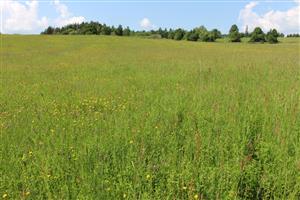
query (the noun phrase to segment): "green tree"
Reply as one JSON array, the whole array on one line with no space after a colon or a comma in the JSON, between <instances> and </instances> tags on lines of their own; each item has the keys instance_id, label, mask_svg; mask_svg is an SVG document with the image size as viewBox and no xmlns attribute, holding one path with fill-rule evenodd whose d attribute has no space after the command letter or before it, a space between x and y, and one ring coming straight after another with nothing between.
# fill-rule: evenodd
<instances>
[{"instance_id":1,"label":"green tree","mask_svg":"<svg viewBox=\"0 0 300 200\"><path fill-rule=\"evenodd\" d=\"M168 34L168 39L174 39L175 33L175 31L171 29L169 29Z\"/></svg>"},{"instance_id":2,"label":"green tree","mask_svg":"<svg viewBox=\"0 0 300 200\"><path fill-rule=\"evenodd\" d=\"M114 31L117 36L122 36L123 34L123 29L122 25L120 25L114 30L116 31Z\"/></svg>"},{"instance_id":3,"label":"green tree","mask_svg":"<svg viewBox=\"0 0 300 200\"><path fill-rule=\"evenodd\" d=\"M199 39L199 35L193 30L192 31L186 32L186 34L184 36L185 39L189 41L197 41Z\"/></svg>"},{"instance_id":4,"label":"green tree","mask_svg":"<svg viewBox=\"0 0 300 200\"><path fill-rule=\"evenodd\" d=\"M54 34L60 34L60 28L58 27L57 26L54 30Z\"/></svg>"},{"instance_id":5,"label":"green tree","mask_svg":"<svg viewBox=\"0 0 300 200\"><path fill-rule=\"evenodd\" d=\"M206 42L216 42L214 41L218 38L217 37L214 32L210 31L209 33L208 31Z\"/></svg>"},{"instance_id":6,"label":"green tree","mask_svg":"<svg viewBox=\"0 0 300 200\"><path fill-rule=\"evenodd\" d=\"M194 31L198 36L198 40L203 41L208 41L208 31L204 26L200 26L200 27L194 29Z\"/></svg>"},{"instance_id":7,"label":"green tree","mask_svg":"<svg viewBox=\"0 0 300 200\"><path fill-rule=\"evenodd\" d=\"M110 35L111 33L111 28L105 24L104 23L101 30L101 34L104 35Z\"/></svg>"},{"instance_id":8,"label":"green tree","mask_svg":"<svg viewBox=\"0 0 300 200\"><path fill-rule=\"evenodd\" d=\"M212 36L216 39L221 38L222 37L222 33L217 29L213 29L211 32Z\"/></svg>"},{"instance_id":9,"label":"green tree","mask_svg":"<svg viewBox=\"0 0 300 200\"><path fill-rule=\"evenodd\" d=\"M97 34L98 32L98 30L99 22L95 22L91 21L88 25L89 31L93 34Z\"/></svg>"},{"instance_id":10,"label":"green tree","mask_svg":"<svg viewBox=\"0 0 300 200\"><path fill-rule=\"evenodd\" d=\"M127 26L123 31L123 36L130 36L131 31L129 27Z\"/></svg>"},{"instance_id":11,"label":"green tree","mask_svg":"<svg viewBox=\"0 0 300 200\"><path fill-rule=\"evenodd\" d=\"M109 34L113 35L116 35L116 28L113 26L111 26L111 33Z\"/></svg>"},{"instance_id":12,"label":"green tree","mask_svg":"<svg viewBox=\"0 0 300 200\"><path fill-rule=\"evenodd\" d=\"M266 41L265 39L265 35L261 28L260 27L256 27L252 33L251 32L251 36L249 42L260 42L262 43Z\"/></svg>"},{"instance_id":13,"label":"green tree","mask_svg":"<svg viewBox=\"0 0 300 200\"><path fill-rule=\"evenodd\" d=\"M229 41L232 42L240 42L241 40L240 41L241 36L239 32L239 30L237 26L238 25L233 24L235 25L232 25L229 31Z\"/></svg>"},{"instance_id":14,"label":"green tree","mask_svg":"<svg viewBox=\"0 0 300 200\"><path fill-rule=\"evenodd\" d=\"M174 40L182 40L184 36L185 32L184 30L179 28L180 29L176 29L175 32L174 36Z\"/></svg>"},{"instance_id":15,"label":"green tree","mask_svg":"<svg viewBox=\"0 0 300 200\"><path fill-rule=\"evenodd\" d=\"M277 37L278 39L279 35L279 34L276 29L271 29L266 35L266 41L272 44L277 43L278 43Z\"/></svg>"},{"instance_id":16,"label":"green tree","mask_svg":"<svg viewBox=\"0 0 300 200\"><path fill-rule=\"evenodd\" d=\"M162 38L168 38L168 30L166 29L162 30L164 29L159 28L159 29L156 34L160 34Z\"/></svg>"},{"instance_id":17,"label":"green tree","mask_svg":"<svg viewBox=\"0 0 300 200\"><path fill-rule=\"evenodd\" d=\"M246 27L244 36L247 37L249 37L248 24Z\"/></svg>"},{"instance_id":18,"label":"green tree","mask_svg":"<svg viewBox=\"0 0 300 200\"><path fill-rule=\"evenodd\" d=\"M54 34L55 29L53 27L49 26L46 30L41 33L42 34Z\"/></svg>"}]
</instances>

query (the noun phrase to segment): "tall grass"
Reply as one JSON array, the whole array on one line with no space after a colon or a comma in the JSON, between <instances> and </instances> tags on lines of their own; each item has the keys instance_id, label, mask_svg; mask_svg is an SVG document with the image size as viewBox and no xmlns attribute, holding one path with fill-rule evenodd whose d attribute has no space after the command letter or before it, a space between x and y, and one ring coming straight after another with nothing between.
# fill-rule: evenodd
<instances>
[{"instance_id":1,"label":"tall grass","mask_svg":"<svg viewBox=\"0 0 300 200\"><path fill-rule=\"evenodd\" d=\"M14 199L300 199L300 84L299 41L289 42L284 41L277 45L261 44L198 43L96 36L7 36L3 36L0 95L1 155L0 169L1 173L0 193L3 198Z\"/></svg>"}]
</instances>

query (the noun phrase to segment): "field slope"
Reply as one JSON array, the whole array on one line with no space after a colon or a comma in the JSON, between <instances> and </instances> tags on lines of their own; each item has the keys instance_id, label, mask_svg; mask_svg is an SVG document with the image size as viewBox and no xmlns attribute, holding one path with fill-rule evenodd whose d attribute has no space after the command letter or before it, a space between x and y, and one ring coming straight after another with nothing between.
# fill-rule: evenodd
<instances>
[{"instance_id":1,"label":"field slope","mask_svg":"<svg viewBox=\"0 0 300 200\"><path fill-rule=\"evenodd\" d=\"M276 45L264 44L253 44L209 43L96 36L2 36L1 60L0 113L1 138L0 143L1 158L0 167L0 193L3 198L18 199L180 199L300 199L300 65L299 60L300 50L299 41L284 41Z\"/></svg>"}]
</instances>

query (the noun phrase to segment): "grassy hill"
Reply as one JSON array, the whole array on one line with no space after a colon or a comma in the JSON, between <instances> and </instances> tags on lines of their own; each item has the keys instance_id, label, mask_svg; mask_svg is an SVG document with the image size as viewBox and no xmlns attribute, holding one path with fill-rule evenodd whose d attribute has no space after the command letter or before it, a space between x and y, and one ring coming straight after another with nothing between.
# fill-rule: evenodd
<instances>
[{"instance_id":1,"label":"grassy hill","mask_svg":"<svg viewBox=\"0 0 300 200\"><path fill-rule=\"evenodd\" d=\"M0 115L1 138L0 143L1 159L0 163L1 179L0 193L3 198L18 199L202 199L300 199L300 52L299 39L284 39L280 44L208 43L119 37L91 36L12 36L2 35L1 62Z\"/></svg>"}]
</instances>

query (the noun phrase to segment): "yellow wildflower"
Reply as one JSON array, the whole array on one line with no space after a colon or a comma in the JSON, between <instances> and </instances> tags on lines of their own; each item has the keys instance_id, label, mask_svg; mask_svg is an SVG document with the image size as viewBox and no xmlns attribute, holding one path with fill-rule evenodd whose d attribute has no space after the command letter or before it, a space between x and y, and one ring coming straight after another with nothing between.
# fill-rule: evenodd
<instances>
[{"instance_id":1,"label":"yellow wildflower","mask_svg":"<svg viewBox=\"0 0 300 200\"><path fill-rule=\"evenodd\" d=\"M130 144L133 144L134 143L133 140L130 140Z\"/></svg>"},{"instance_id":2,"label":"yellow wildflower","mask_svg":"<svg viewBox=\"0 0 300 200\"><path fill-rule=\"evenodd\" d=\"M26 196L30 195L30 192L28 190L25 194Z\"/></svg>"},{"instance_id":3,"label":"yellow wildflower","mask_svg":"<svg viewBox=\"0 0 300 200\"><path fill-rule=\"evenodd\" d=\"M150 179L151 176L149 174L145 177L148 179Z\"/></svg>"},{"instance_id":4,"label":"yellow wildflower","mask_svg":"<svg viewBox=\"0 0 300 200\"><path fill-rule=\"evenodd\" d=\"M8 194L6 193L4 193L2 197L3 197L3 199L8 197Z\"/></svg>"},{"instance_id":5,"label":"yellow wildflower","mask_svg":"<svg viewBox=\"0 0 300 200\"><path fill-rule=\"evenodd\" d=\"M195 194L194 197L194 199L198 199L199 195L198 197L198 194Z\"/></svg>"},{"instance_id":6,"label":"yellow wildflower","mask_svg":"<svg viewBox=\"0 0 300 200\"><path fill-rule=\"evenodd\" d=\"M229 193L229 197L232 198L234 198L235 194L235 192L234 191L230 191Z\"/></svg>"}]
</instances>

